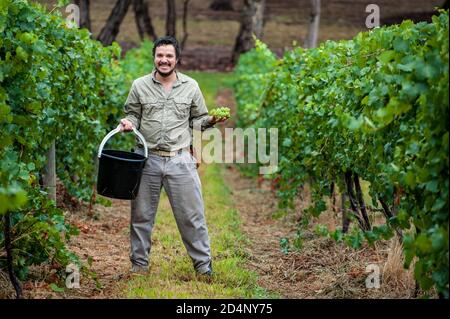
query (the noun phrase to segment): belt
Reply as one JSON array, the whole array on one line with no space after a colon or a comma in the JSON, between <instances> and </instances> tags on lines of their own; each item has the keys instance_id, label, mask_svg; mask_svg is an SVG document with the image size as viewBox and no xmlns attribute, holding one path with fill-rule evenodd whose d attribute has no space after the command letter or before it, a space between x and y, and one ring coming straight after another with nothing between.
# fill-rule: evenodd
<instances>
[{"instance_id":1,"label":"belt","mask_svg":"<svg viewBox=\"0 0 450 319\"><path fill-rule=\"evenodd\" d=\"M188 148L183 148L176 151L169 151L153 149L149 149L149 153L165 157L172 157L182 153L184 149L185 150L187 151L190 149Z\"/></svg>"}]
</instances>

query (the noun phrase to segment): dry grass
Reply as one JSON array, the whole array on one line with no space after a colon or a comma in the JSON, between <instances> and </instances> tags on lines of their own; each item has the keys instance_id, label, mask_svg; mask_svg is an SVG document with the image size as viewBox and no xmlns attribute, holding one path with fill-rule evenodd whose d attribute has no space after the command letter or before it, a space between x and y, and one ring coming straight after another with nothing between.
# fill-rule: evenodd
<instances>
[{"instance_id":1,"label":"dry grass","mask_svg":"<svg viewBox=\"0 0 450 319\"><path fill-rule=\"evenodd\" d=\"M413 297L413 293L415 288L415 282L413 274L414 265L411 265L409 269L404 269L404 263L403 248L401 244L396 239L392 239L390 245L388 255L383 267L382 274L382 278L383 282L386 286L391 287L394 292L399 295L404 294L404 298L409 298Z\"/></svg>"},{"instance_id":2,"label":"dry grass","mask_svg":"<svg viewBox=\"0 0 450 319\"><path fill-rule=\"evenodd\" d=\"M14 298L15 296L15 291L10 281L8 273L2 270L0 270L0 299L7 299Z\"/></svg>"}]
</instances>

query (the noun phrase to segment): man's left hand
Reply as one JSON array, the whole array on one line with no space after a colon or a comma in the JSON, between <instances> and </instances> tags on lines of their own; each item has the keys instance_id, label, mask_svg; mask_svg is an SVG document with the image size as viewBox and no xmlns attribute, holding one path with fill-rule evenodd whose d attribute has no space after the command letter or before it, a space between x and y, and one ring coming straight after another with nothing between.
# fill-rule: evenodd
<instances>
[{"instance_id":1,"label":"man's left hand","mask_svg":"<svg viewBox=\"0 0 450 319\"><path fill-rule=\"evenodd\" d=\"M228 118L229 117L221 117L211 116L210 123L211 121L211 124L221 123L225 122Z\"/></svg>"}]
</instances>

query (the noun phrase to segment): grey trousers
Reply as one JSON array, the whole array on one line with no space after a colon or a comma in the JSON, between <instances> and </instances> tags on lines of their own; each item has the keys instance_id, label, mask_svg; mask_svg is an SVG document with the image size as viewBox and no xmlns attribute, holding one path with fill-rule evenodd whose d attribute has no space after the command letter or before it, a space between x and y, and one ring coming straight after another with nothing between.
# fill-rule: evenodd
<instances>
[{"instance_id":1,"label":"grey trousers","mask_svg":"<svg viewBox=\"0 0 450 319\"><path fill-rule=\"evenodd\" d=\"M151 246L151 236L160 197L162 187L164 187L169 199L176 222L184 244L196 271L202 273L207 271L211 260L210 243L204 213L204 207L201 189L201 184L196 167L196 161L188 151L184 151L172 157L164 157L149 153L147 161L143 171L138 195L131 203L131 250L130 259L133 264L140 266L147 267ZM137 153L143 154L143 149L136 149Z\"/></svg>"}]
</instances>

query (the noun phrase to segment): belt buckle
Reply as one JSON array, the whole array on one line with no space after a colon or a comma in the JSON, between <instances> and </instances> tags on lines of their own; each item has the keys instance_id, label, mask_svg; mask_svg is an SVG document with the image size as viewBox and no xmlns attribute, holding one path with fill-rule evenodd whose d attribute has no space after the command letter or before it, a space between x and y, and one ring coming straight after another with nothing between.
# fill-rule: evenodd
<instances>
[{"instance_id":1,"label":"belt buckle","mask_svg":"<svg viewBox=\"0 0 450 319\"><path fill-rule=\"evenodd\" d=\"M151 151L151 152L156 154L160 156L167 157L172 157L182 153L183 149L179 149L181 150L173 151L155 150Z\"/></svg>"},{"instance_id":2,"label":"belt buckle","mask_svg":"<svg viewBox=\"0 0 450 319\"><path fill-rule=\"evenodd\" d=\"M170 151L158 150L157 153L158 155L166 157L172 157L176 155L176 153L172 151Z\"/></svg>"}]
</instances>

